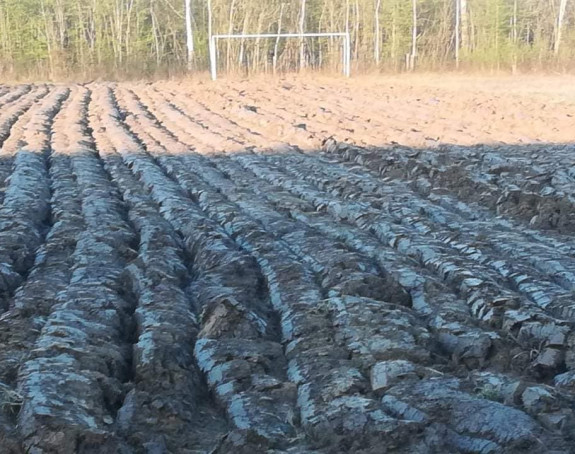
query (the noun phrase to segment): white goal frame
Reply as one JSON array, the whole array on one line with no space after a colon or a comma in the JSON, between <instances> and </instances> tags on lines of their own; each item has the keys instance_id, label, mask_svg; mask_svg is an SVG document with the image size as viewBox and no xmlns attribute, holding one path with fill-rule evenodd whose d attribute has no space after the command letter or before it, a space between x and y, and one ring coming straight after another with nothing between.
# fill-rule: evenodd
<instances>
[{"instance_id":1,"label":"white goal frame","mask_svg":"<svg viewBox=\"0 0 575 454\"><path fill-rule=\"evenodd\" d=\"M349 32L339 32L335 33L302 33L304 34L294 33L266 34L231 34L211 35L209 43L210 69L212 81L217 79L217 41L221 39L246 39L269 38L296 38L319 37L337 37L344 38L344 49L342 59L343 74L348 78L351 74L351 44Z\"/></svg>"}]
</instances>

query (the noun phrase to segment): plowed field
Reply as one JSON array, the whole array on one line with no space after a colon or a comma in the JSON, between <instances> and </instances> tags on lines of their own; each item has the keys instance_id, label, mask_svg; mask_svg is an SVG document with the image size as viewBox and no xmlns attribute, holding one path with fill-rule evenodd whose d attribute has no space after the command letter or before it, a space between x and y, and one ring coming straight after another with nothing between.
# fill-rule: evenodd
<instances>
[{"instance_id":1,"label":"plowed field","mask_svg":"<svg viewBox=\"0 0 575 454\"><path fill-rule=\"evenodd\" d=\"M575 161L575 88L563 79L361 79L355 81L291 78L280 80L0 86L0 454L183 453L575 453Z\"/></svg>"}]
</instances>

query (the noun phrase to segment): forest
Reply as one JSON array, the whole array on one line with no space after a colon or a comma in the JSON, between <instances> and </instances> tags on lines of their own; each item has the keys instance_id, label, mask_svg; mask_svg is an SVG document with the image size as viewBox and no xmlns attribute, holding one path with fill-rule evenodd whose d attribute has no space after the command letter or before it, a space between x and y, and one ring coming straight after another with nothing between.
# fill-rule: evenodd
<instances>
[{"instance_id":1,"label":"forest","mask_svg":"<svg viewBox=\"0 0 575 454\"><path fill-rule=\"evenodd\" d=\"M575 61L575 1L563 0L202 0L0 0L0 76L5 80L32 79L62 79L91 80L97 78L160 78L207 70L209 35L220 33L248 33L349 32L351 36L351 65L354 72L422 70L475 70L495 72L538 71L570 71ZM337 38L311 38L302 40L250 39L218 42L219 65L229 72L270 72L311 68L333 71L341 64L342 41Z\"/></svg>"}]
</instances>

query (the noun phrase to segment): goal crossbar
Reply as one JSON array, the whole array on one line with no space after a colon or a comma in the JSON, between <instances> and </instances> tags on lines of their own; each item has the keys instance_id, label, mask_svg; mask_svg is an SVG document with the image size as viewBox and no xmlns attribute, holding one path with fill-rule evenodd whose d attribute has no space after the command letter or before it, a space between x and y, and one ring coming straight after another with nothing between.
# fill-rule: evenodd
<instances>
[{"instance_id":1,"label":"goal crossbar","mask_svg":"<svg viewBox=\"0 0 575 454\"><path fill-rule=\"evenodd\" d=\"M220 34L211 36L209 44L210 64L211 76L212 80L217 80L217 41L220 39L234 39L283 38L296 38L319 37L340 37L344 38L344 50L342 60L343 73L346 77L350 77L351 71L351 45L349 32L336 32L332 33L302 33L304 34L294 33L266 34Z\"/></svg>"}]
</instances>

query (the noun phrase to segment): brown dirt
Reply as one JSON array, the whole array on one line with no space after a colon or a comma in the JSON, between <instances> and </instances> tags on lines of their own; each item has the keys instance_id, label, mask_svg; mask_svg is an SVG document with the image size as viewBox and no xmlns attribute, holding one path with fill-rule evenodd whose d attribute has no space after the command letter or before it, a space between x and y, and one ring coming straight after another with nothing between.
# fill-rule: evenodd
<instances>
[{"instance_id":1,"label":"brown dirt","mask_svg":"<svg viewBox=\"0 0 575 454\"><path fill-rule=\"evenodd\" d=\"M567 77L500 77L413 75L344 79L307 76L209 82L195 80L1 87L0 129L0 453L330 453L573 452L575 384L575 249L571 236L575 232L574 79Z\"/></svg>"}]
</instances>

